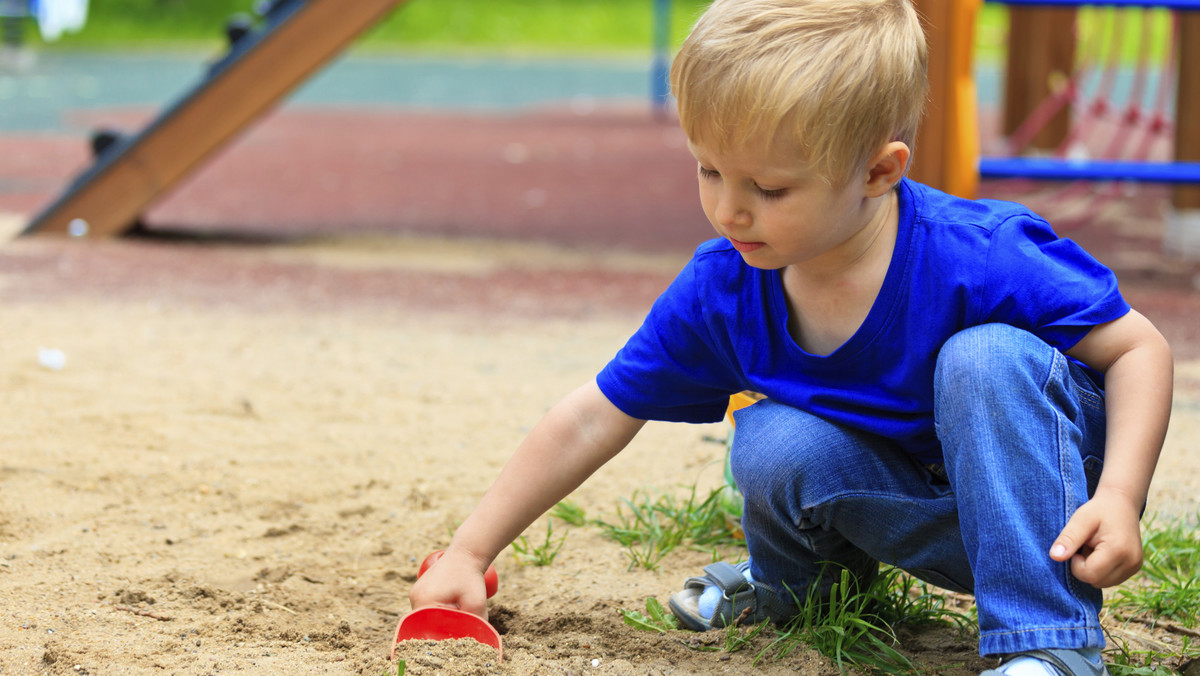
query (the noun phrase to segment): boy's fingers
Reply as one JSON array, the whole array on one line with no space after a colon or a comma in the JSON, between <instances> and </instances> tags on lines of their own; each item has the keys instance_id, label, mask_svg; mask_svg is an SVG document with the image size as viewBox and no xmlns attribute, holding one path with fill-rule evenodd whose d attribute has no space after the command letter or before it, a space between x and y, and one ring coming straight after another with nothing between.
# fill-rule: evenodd
<instances>
[{"instance_id":1,"label":"boy's fingers","mask_svg":"<svg viewBox=\"0 0 1200 676\"><path fill-rule=\"evenodd\" d=\"M1127 577L1111 561L1103 560L1095 560L1097 556L1087 557L1077 555L1072 559L1071 566L1072 575L1081 581L1097 588L1109 587L1119 583Z\"/></svg>"},{"instance_id":2,"label":"boy's fingers","mask_svg":"<svg viewBox=\"0 0 1200 676\"><path fill-rule=\"evenodd\" d=\"M1140 568L1142 559L1141 542L1135 523L1131 526L1105 522L1104 515L1108 511L1090 501L1076 511L1050 547L1049 554L1054 561L1069 562L1071 574L1080 581L1099 588L1108 587L1119 584L1128 578Z\"/></svg>"},{"instance_id":3,"label":"boy's fingers","mask_svg":"<svg viewBox=\"0 0 1200 676\"><path fill-rule=\"evenodd\" d=\"M1085 549L1101 527L1101 519L1089 507L1089 502L1075 512L1069 519L1050 549L1049 554L1055 561L1067 561L1075 554L1082 553L1086 556L1090 552L1080 550Z\"/></svg>"},{"instance_id":4,"label":"boy's fingers","mask_svg":"<svg viewBox=\"0 0 1200 676\"><path fill-rule=\"evenodd\" d=\"M1051 548L1049 553L1051 558L1057 561L1065 561L1070 558L1079 548L1073 545L1069 539L1060 537Z\"/></svg>"},{"instance_id":5,"label":"boy's fingers","mask_svg":"<svg viewBox=\"0 0 1200 676\"><path fill-rule=\"evenodd\" d=\"M1091 535L1091 528L1085 525L1076 517L1072 517L1060 533L1050 549L1049 554L1051 558L1057 561L1066 561L1077 553Z\"/></svg>"},{"instance_id":6,"label":"boy's fingers","mask_svg":"<svg viewBox=\"0 0 1200 676\"><path fill-rule=\"evenodd\" d=\"M1087 555L1080 553L1072 557L1070 567L1073 576L1081 581L1091 585L1096 586L1102 581L1099 578L1100 571L1104 570L1104 562L1099 560L1101 555L1094 553Z\"/></svg>"},{"instance_id":7,"label":"boy's fingers","mask_svg":"<svg viewBox=\"0 0 1200 676\"><path fill-rule=\"evenodd\" d=\"M1070 568L1073 576L1083 582L1099 588L1111 587L1121 583L1137 572L1141 565L1141 558L1136 550L1131 552L1116 546L1099 547L1094 550L1086 546L1071 557Z\"/></svg>"}]
</instances>

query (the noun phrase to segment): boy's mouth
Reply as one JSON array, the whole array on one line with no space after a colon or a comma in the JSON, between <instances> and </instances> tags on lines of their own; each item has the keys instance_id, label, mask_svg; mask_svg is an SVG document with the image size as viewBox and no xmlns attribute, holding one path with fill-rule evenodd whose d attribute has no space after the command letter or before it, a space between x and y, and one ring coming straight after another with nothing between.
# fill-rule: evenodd
<instances>
[{"instance_id":1,"label":"boy's mouth","mask_svg":"<svg viewBox=\"0 0 1200 676\"><path fill-rule=\"evenodd\" d=\"M726 238L737 251L741 253L746 253L754 251L764 246L764 244L760 242L743 242L727 236Z\"/></svg>"}]
</instances>

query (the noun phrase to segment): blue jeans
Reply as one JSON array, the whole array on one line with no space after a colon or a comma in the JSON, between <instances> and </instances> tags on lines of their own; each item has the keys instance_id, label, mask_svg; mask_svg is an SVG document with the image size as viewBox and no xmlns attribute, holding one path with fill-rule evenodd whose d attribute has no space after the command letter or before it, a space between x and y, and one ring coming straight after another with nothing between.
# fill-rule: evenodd
<instances>
[{"instance_id":1,"label":"blue jeans","mask_svg":"<svg viewBox=\"0 0 1200 676\"><path fill-rule=\"evenodd\" d=\"M1104 395L1079 366L1031 334L1006 325L990 324L968 329L950 338L938 356L934 387L936 431L943 447L944 467L923 467L889 440L836 424L768 399L738 411L731 460L733 476L745 499L743 522L754 579L803 600L811 584L819 594L833 582L821 563L834 562L867 581L877 575L879 562L895 565L932 584L976 595L980 626L980 653L990 655L1044 648L1102 647L1104 641L1098 618L1102 592L1072 577L1067 564L1050 560L1048 549L1075 510L1094 492L1102 464L1105 433Z\"/></svg>"}]
</instances>

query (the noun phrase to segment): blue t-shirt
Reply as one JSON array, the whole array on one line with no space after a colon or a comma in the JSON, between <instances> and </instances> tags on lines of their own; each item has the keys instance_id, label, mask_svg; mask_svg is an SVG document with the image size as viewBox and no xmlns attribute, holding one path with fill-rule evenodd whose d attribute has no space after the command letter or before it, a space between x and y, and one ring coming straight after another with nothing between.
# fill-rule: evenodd
<instances>
[{"instance_id":1,"label":"blue t-shirt","mask_svg":"<svg viewBox=\"0 0 1200 676\"><path fill-rule=\"evenodd\" d=\"M787 331L788 311L779 271L753 268L723 238L706 242L654 305L642 326L596 378L604 395L623 412L636 418L685 422L717 422L723 418L730 394L748 389L827 419L891 439L922 462L941 462L941 449L933 427L933 374L939 349L954 333L984 323L1004 323L1029 331L1061 351L1069 350L1095 326L1121 317L1130 309L1118 291L1115 275L1070 240L1057 238L1047 222L1020 205L990 200L967 201L905 179L898 187L899 221L894 252L881 289L864 322L847 342L826 356L812 355L798 346Z\"/></svg>"}]
</instances>

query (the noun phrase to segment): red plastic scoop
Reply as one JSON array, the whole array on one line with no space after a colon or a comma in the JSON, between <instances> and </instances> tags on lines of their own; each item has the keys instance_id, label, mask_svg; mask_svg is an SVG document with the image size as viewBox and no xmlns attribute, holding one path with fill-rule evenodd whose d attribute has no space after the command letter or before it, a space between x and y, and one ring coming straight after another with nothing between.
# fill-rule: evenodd
<instances>
[{"instance_id":1,"label":"red plastic scoop","mask_svg":"<svg viewBox=\"0 0 1200 676\"><path fill-rule=\"evenodd\" d=\"M423 639L440 640L449 639L472 638L497 650L498 661L502 660L503 653L500 635L490 623L471 613L451 608L431 606L412 611L403 617L398 624L391 657L395 656L395 645L404 640ZM495 594L498 587L498 576L493 566L489 566L485 574L486 593L489 598ZM418 577L424 574L441 556L444 550L438 550L427 556L419 568Z\"/></svg>"},{"instance_id":2,"label":"red plastic scoop","mask_svg":"<svg viewBox=\"0 0 1200 676\"><path fill-rule=\"evenodd\" d=\"M498 654L498 661L502 659L503 652L500 634L492 625L478 616L468 612L455 609L435 606L429 606L409 613L400 622L397 628L395 643L406 640L421 639L443 640L450 639L472 638L481 643L494 647Z\"/></svg>"}]
</instances>

